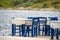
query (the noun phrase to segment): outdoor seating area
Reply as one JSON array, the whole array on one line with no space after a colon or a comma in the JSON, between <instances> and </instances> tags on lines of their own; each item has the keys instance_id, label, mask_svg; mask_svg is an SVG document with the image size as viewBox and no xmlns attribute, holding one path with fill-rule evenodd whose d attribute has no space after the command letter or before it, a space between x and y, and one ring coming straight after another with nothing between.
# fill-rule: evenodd
<instances>
[{"instance_id":1,"label":"outdoor seating area","mask_svg":"<svg viewBox=\"0 0 60 40\"><path fill-rule=\"evenodd\" d=\"M49 23L48 25L48 21L47 17L26 17L28 18L23 18L18 20L16 19L12 21L12 36L19 36L28 37L32 37L45 36L50 36L52 40L53 38L54 40L54 36L56 36L56 40L60 39L59 38L60 33L58 32L60 32L60 28L56 27L55 28L50 26L52 25L50 24ZM50 21L57 22L58 21L58 17L49 17L49 19L50 23L52 22Z\"/></svg>"}]
</instances>

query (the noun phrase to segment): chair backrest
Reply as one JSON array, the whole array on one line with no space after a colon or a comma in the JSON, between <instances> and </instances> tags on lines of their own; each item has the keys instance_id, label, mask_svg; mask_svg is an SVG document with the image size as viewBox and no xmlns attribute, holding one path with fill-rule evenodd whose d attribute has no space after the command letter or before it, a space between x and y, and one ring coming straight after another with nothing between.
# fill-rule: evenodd
<instances>
[{"instance_id":1,"label":"chair backrest","mask_svg":"<svg viewBox=\"0 0 60 40\"><path fill-rule=\"evenodd\" d=\"M49 19L53 21L57 21L59 19L56 17L49 17Z\"/></svg>"}]
</instances>

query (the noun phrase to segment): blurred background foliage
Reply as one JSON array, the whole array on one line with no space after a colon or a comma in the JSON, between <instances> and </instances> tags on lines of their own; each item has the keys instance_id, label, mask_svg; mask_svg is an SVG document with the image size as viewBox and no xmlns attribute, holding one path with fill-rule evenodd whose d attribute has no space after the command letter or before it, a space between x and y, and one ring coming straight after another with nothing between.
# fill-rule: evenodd
<instances>
[{"instance_id":1,"label":"blurred background foliage","mask_svg":"<svg viewBox=\"0 0 60 40\"><path fill-rule=\"evenodd\" d=\"M60 7L60 0L0 0L0 7L6 8L13 7L28 7L41 8L55 8L59 9Z\"/></svg>"}]
</instances>

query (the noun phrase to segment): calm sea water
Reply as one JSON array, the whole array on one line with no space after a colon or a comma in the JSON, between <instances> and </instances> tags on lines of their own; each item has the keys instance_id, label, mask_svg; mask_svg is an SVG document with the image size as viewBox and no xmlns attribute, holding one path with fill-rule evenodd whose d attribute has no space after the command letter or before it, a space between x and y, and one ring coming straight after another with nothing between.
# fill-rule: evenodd
<instances>
[{"instance_id":1,"label":"calm sea water","mask_svg":"<svg viewBox=\"0 0 60 40\"><path fill-rule=\"evenodd\" d=\"M50 16L55 17L55 16L58 17L60 20L60 12L55 11L57 12L53 11L37 11L25 10L0 10L0 36L11 36L11 24L12 24L11 20L14 18L29 17L31 16L34 17L38 17L42 16L47 17L52 17Z\"/></svg>"}]
</instances>

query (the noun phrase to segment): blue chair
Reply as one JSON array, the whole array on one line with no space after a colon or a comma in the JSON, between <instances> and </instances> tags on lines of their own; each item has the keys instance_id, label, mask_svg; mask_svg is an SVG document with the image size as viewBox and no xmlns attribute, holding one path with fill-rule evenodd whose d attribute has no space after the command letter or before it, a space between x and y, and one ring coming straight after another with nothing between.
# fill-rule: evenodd
<instances>
[{"instance_id":1,"label":"blue chair","mask_svg":"<svg viewBox=\"0 0 60 40\"><path fill-rule=\"evenodd\" d=\"M57 27L55 30L56 36L56 40L59 40L59 29Z\"/></svg>"},{"instance_id":2,"label":"blue chair","mask_svg":"<svg viewBox=\"0 0 60 40\"><path fill-rule=\"evenodd\" d=\"M59 19L56 17L49 17L49 19L53 21L57 21Z\"/></svg>"},{"instance_id":3,"label":"blue chair","mask_svg":"<svg viewBox=\"0 0 60 40\"><path fill-rule=\"evenodd\" d=\"M12 36L14 36L16 31L16 25L14 24L12 24Z\"/></svg>"},{"instance_id":4,"label":"blue chair","mask_svg":"<svg viewBox=\"0 0 60 40\"><path fill-rule=\"evenodd\" d=\"M26 37L27 35L27 26L24 24L22 24L22 36Z\"/></svg>"},{"instance_id":5,"label":"blue chair","mask_svg":"<svg viewBox=\"0 0 60 40\"><path fill-rule=\"evenodd\" d=\"M50 28L51 38L52 39L54 39L54 29L52 28Z\"/></svg>"},{"instance_id":6,"label":"blue chair","mask_svg":"<svg viewBox=\"0 0 60 40\"><path fill-rule=\"evenodd\" d=\"M40 27L39 18L33 18L32 21L32 37L40 35L40 31L39 33L40 28L38 27ZM38 31L38 32L37 33L37 31Z\"/></svg>"}]
</instances>

